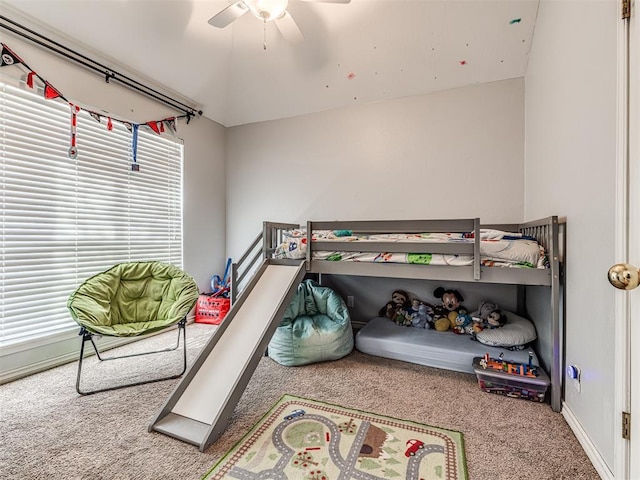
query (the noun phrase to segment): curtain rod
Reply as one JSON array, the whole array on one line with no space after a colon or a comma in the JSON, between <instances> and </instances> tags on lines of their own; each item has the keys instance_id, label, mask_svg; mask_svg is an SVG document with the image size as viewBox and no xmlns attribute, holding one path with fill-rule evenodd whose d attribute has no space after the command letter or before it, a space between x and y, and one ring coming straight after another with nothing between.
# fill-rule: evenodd
<instances>
[{"instance_id":1,"label":"curtain rod","mask_svg":"<svg viewBox=\"0 0 640 480\"><path fill-rule=\"evenodd\" d=\"M105 78L106 83L114 80L131 89L182 112L187 116L187 123L194 115L202 115L202 111L196 109L135 80L108 67L78 52L28 28L0 14L0 20L10 23L13 27L4 23L0 23L0 27L5 29L61 56L86 68L98 73Z\"/></svg>"}]
</instances>

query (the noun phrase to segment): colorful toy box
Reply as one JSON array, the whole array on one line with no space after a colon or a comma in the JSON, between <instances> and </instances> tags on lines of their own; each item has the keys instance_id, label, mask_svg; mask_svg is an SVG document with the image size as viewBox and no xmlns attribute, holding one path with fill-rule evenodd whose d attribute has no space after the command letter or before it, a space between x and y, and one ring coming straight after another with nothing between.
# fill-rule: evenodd
<instances>
[{"instance_id":1,"label":"colorful toy box","mask_svg":"<svg viewBox=\"0 0 640 480\"><path fill-rule=\"evenodd\" d=\"M487 392L511 397L528 399L532 401L543 402L550 382L549 378L542 368L534 365L509 362L501 359L492 359L488 354L483 357L475 357L473 361L473 367L477 377L480 388Z\"/></svg>"}]
</instances>

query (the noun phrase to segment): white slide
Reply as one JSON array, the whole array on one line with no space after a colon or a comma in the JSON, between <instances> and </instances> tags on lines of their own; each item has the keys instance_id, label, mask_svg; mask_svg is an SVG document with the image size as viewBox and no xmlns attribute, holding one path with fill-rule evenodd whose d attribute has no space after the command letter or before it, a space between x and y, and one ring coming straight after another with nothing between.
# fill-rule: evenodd
<instances>
[{"instance_id":1,"label":"white slide","mask_svg":"<svg viewBox=\"0 0 640 480\"><path fill-rule=\"evenodd\" d=\"M223 322L214 333L188 371L177 386L148 430L157 431L198 446L202 451L219 437L226 427L236 405L264 353L271 338L305 274L304 264L290 265L272 264L267 260L257 272L240 299L232 308Z\"/></svg>"}]
</instances>

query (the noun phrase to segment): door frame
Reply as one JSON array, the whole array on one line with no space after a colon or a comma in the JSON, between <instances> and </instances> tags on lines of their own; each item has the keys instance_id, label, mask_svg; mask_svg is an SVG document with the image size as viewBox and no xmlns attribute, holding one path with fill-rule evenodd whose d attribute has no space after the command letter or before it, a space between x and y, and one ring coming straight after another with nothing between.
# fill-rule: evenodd
<instances>
[{"instance_id":1,"label":"door frame","mask_svg":"<svg viewBox=\"0 0 640 480\"><path fill-rule=\"evenodd\" d=\"M636 57L640 54L640 33L637 26L637 7L633 5L630 21L618 19L617 76L618 80L617 109L616 195L615 232L615 262L627 262L638 266L640 261L640 213L638 207L640 200L640 178L638 173L640 137L639 128L640 63ZM632 335L632 318L640 320L640 290L630 291L615 291L615 361L615 388L614 397L616 426L614 424L614 460L613 471L615 479L640 478L640 458L635 458L629 453L640 446L640 423L637 417L631 423L631 441L622 438L622 412L635 411L635 416L640 415L640 386L631 382L632 371L637 377L640 370L640 337Z\"/></svg>"},{"instance_id":2,"label":"door frame","mask_svg":"<svg viewBox=\"0 0 640 480\"><path fill-rule=\"evenodd\" d=\"M629 188L628 192L629 204L629 262L640 269L640 25L638 21L638 9L640 5L636 0L632 6L631 17L629 23L629 131ZM634 412L635 417L631 423L631 440L627 442L631 453L636 451L636 455L629 454L629 478L640 478L640 458L637 454L640 449L640 382L631 380L631 372L634 378L639 379L640 372L640 287L628 293L630 313L628 328L630 355L630 370L628 379L630 392L630 411Z\"/></svg>"}]
</instances>

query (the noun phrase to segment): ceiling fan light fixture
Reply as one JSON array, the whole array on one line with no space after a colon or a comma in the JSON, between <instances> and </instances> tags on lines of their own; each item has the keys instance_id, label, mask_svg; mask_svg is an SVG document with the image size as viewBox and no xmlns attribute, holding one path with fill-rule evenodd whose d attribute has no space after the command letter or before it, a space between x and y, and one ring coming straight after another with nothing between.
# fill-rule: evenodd
<instances>
[{"instance_id":1,"label":"ceiling fan light fixture","mask_svg":"<svg viewBox=\"0 0 640 480\"><path fill-rule=\"evenodd\" d=\"M285 15L286 9L288 5L288 0L245 0L245 3L253 14L258 18L265 21L276 20L274 19L280 18Z\"/></svg>"}]
</instances>

